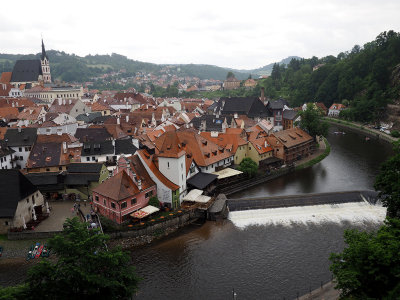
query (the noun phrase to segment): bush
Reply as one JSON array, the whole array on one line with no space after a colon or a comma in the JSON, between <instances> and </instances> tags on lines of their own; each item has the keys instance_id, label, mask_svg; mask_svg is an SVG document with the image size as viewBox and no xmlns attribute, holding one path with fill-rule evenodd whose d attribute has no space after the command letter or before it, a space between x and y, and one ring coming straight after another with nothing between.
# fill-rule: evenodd
<instances>
[{"instance_id":1,"label":"bush","mask_svg":"<svg viewBox=\"0 0 400 300\"><path fill-rule=\"evenodd\" d=\"M257 163L252 160L251 158L247 157L243 159L238 168L238 170L242 171L244 173L249 177L253 177L257 174L258 168L258 167Z\"/></svg>"},{"instance_id":2,"label":"bush","mask_svg":"<svg viewBox=\"0 0 400 300\"><path fill-rule=\"evenodd\" d=\"M400 132L396 130L392 130L394 131L391 131L391 136L397 138L399 138L400 136Z\"/></svg>"},{"instance_id":3,"label":"bush","mask_svg":"<svg viewBox=\"0 0 400 300\"><path fill-rule=\"evenodd\" d=\"M148 205L151 205L157 208L160 208L160 202L156 196L152 196L154 197L151 197L148 203Z\"/></svg>"}]
</instances>

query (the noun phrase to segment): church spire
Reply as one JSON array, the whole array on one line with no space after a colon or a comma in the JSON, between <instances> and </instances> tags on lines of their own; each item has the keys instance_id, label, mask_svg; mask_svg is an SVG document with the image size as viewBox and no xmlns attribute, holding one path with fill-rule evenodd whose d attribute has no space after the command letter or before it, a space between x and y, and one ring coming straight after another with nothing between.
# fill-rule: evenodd
<instances>
[{"instance_id":1,"label":"church spire","mask_svg":"<svg viewBox=\"0 0 400 300\"><path fill-rule=\"evenodd\" d=\"M42 49L41 60L43 61L45 57L48 61L48 57L46 53L44 43L42 38Z\"/></svg>"}]
</instances>

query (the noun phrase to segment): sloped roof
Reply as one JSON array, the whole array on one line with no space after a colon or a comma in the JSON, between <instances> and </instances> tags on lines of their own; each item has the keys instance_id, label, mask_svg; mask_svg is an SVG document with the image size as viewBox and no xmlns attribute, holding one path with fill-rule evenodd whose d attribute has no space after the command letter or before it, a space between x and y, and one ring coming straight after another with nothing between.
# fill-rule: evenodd
<instances>
[{"instance_id":1,"label":"sloped roof","mask_svg":"<svg viewBox=\"0 0 400 300\"><path fill-rule=\"evenodd\" d=\"M289 129L273 133L271 136L275 136L285 147L289 148L307 142L314 140L311 136L304 131L299 128L296 127Z\"/></svg>"},{"instance_id":2,"label":"sloped roof","mask_svg":"<svg viewBox=\"0 0 400 300\"><path fill-rule=\"evenodd\" d=\"M25 128L19 129L9 128L6 133L5 136L5 140L8 146L12 147L17 146L29 146L33 145L36 140L37 136L37 129L35 128Z\"/></svg>"},{"instance_id":3,"label":"sloped roof","mask_svg":"<svg viewBox=\"0 0 400 300\"><path fill-rule=\"evenodd\" d=\"M7 170L0 170L0 218L14 217L15 212L19 201L25 198L34 193L38 190L19 170L13 169Z\"/></svg>"},{"instance_id":4,"label":"sloped roof","mask_svg":"<svg viewBox=\"0 0 400 300\"><path fill-rule=\"evenodd\" d=\"M141 193L137 186L134 182L126 172L124 169L115 175L109 178L93 189L93 191L111 199L118 201L123 200L129 197L133 198L136 194Z\"/></svg>"},{"instance_id":5,"label":"sloped roof","mask_svg":"<svg viewBox=\"0 0 400 300\"><path fill-rule=\"evenodd\" d=\"M218 175L206 173L199 172L189 179L188 178L187 183L191 185L196 188L201 190L205 188L211 183L218 178Z\"/></svg>"},{"instance_id":6,"label":"sloped roof","mask_svg":"<svg viewBox=\"0 0 400 300\"><path fill-rule=\"evenodd\" d=\"M11 82L34 82L38 81L39 74L40 75L42 75L41 61L38 59L34 59L36 60L17 60L12 71Z\"/></svg>"},{"instance_id":7,"label":"sloped roof","mask_svg":"<svg viewBox=\"0 0 400 300\"><path fill-rule=\"evenodd\" d=\"M218 105L221 109L222 114L243 114L247 116L252 118L257 117L262 117L271 116L271 114L265 106L258 97L223 97L219 100Z\"/></svg>"},{"instance_id":8,"label":"sloped roof","mask_svg":"<svg viewBox=\"0 0 400 300\"><path fill-rule=\"evenodd\" d=\"M75 137L79 139L82 142L98 141L102 141L111 140L112 138L111 134L108 132L106 128L98 128L91 127L87 128L77 128L75 135Z\"/></svg>"},{"instance_id":9,"label":"sloped roof","mask_svg":"<svg viewBox=\"0 0 400 300\"><path fill-rule=\"evenodd\" d=\"M251 140L250 142L258 153L259 154L263 154L274 150L272 148L271 146L267 144L267 146L265 145L266 139L264 138L258 138L260 139Z\"/></svg>"},{"instance_id":10,"label":"sloped roof","mask_svg":"<svg viewBox=\"0 0 400 300\"><path fill-rule=\"evenodd\" d=\"M0 83L10 83L12 75L12 72L3 72L1 75L0 79Z\"/></svg>"},{"instance_id":11,"label":"sloped roof","mask_svg":"<svg viewBox=\"0 0 400 300\"><path fill-rule=\"evenodd\" d=\"M283 118L289 120L294 120L296 117L298 113L297 111L293 110L284 110L283 113Z\"/></svg>"},{"instance_id":12,"label":"sloped roof","mask_svg":"<svg viewBox=\"0 0 400 300\"><path fill-rule=\"evenodd\" d=\"M19 112L18 108L14 107L0 107L0 119L4 119L3 118L7 120L18 119Z\"/></svg>"},{"instance_id":13,"label":"sloped roof","mask_svg":"<svg viewBox=\"0 0 400 300\"><path fill-rule=\"evenodd\" d=\"M59 143L35 143L30 153L26 166L28 168L35 168L55 166L59 166L61 161L61 152L62 145Z\"/></svg>"},{"instance_id":14,"label":"sloped roof","mask_svg":"<svg viewBox=\"0 0 400 300\"><path fill-rule=\"evenodd\" d=\"M114 146L112 145L112 141L102 141L96 142L98 141L94 142L88 142L83 144L83 148L81 154L81 156L102 155L107 154L114 154Z\"/></svg>"},{"instance_id":15,"label":"sloped roof","mask_svg":"<svg viewBox=\"0 0 400 300\"><path fill-rule=\"evenodd\" d=\"M68 165L67 170L70 173L100 173L101 169L102 169L103 165L102 163L72 163Z\"/></svg>"},{"instance_id":16,"label":"sloped roof","mask_svg":"<svg viewBox=\"0 0 400 300\"><path fill-rule=\"evenodd\" d=\"M285 105L288 106L289 106L289 104L287 100L283 99L279 99L277 100L268 102L268 106L272 109L274 110L283 109Z\"/></svg>"},{"instance_id":17,"label":"sloped roof","mask_svg":"<svg viewBox=\"0 0 400 300\"><path fill-rule=\"evenodd\" d=\"M180 187L172 182L161 173L158 168L153 161L154 155L150 155L146 150L142 149L143 150L138 150L136 153L140 156L154 175L159 180L166 186L173 191L178 190L179 188Z\"/></svg>"},{"instance_id":18,"label":"sloped roof","mask_svg":"<svg viewBox=\"0 0 400 300\"><path fill-rule=\"evenodd\" d=\"M141 180L142 188L144 190L150 187L155 185L154 181L151 178L143 164L139 157L136 155L134 155L128 158L131 167L132 173L133 171L136 175L138 177L136 178Z\"/></svg>"},{"instance_id":19,"label":"sloped roof","mask_svg":"<svg viewBox=\"0 0 400 300\"><path fill-rule=\"evenodd\" d=\"M133 154L136 152L137 148L132 144L132 140L130 138L128 139L115 140L115 153L116 155L125 154Z\"/></svg>"}]
</instances>

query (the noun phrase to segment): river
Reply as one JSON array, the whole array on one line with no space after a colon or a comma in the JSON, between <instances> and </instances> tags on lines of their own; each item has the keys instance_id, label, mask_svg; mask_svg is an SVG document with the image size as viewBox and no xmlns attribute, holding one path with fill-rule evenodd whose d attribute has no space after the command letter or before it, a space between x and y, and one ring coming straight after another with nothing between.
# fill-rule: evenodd
<instances>
[{"instance_id":1,"label":"river","mask_svg":"<svg viewBox=\"0 0 400 300\"><path fill-rule=\"evenodd\" d=\"M331 279L329 268L329 256L331 252L339 252L344 248L343 233L346 228L369 230L376 229L383 220L385 212L381 207L368 207L363 204L350 204L346 205L320 206L274 210L263 210L231 213L230 219L222 222L208 222L202 226L185 228L175 235L152 245L133 250L132 255L133 262L142 279L136 299L232 299L233 288L238 299L292 299L320 286ZM331 146L331 154L317 165L252 188L231 196L233 198L249 198L262 196L373 189L374 178L379 171L379 165L392 153L390 144L377 140L366 141L364 136L344 130L346 134L333 134L340 130L332 125L327 136Z\"/></svg>"}]
</instances>

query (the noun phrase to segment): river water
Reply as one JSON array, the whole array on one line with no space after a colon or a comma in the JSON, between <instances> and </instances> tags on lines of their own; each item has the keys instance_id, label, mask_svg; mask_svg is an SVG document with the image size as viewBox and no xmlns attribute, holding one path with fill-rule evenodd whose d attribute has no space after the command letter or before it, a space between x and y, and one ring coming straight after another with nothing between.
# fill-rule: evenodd
<instances>
[{"instance_id":1,"label":"river water","mask_svg":"<svg viewBox=\"0 0 400 300\"><path fill-rule=\"evenodd\" d=\"M133 262L142 279L136 299L232 299L233 288L238 299L292 299L320 286L331 279L329 268L329 256L331 252L339 252L344 248L343 231L349 228L368 230L376 229L383 221L385 210L378 206L370 206L363 203L351 204L331 205L236 212L231 213L229 219L221 222L208 222L200 227L193 226L184 229L174 236L152 245L133 250L132 255ZM377 140L365 141L364 136L345 130L346 134L337 136L338 128L332 126L329 131L328 140L331 145L331 153L326 159L314 166L233 195L232 198L246 198L275 195L295 194L367 189L373 189L374 178L379 171L379 165L392 153L390 144Z\"/></svg>"}]
</instances>

